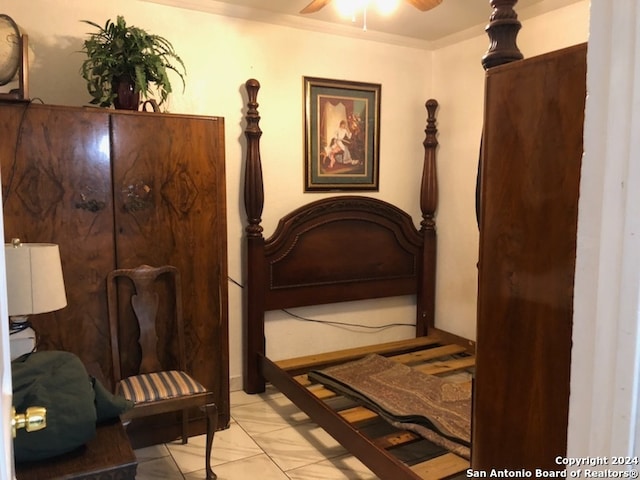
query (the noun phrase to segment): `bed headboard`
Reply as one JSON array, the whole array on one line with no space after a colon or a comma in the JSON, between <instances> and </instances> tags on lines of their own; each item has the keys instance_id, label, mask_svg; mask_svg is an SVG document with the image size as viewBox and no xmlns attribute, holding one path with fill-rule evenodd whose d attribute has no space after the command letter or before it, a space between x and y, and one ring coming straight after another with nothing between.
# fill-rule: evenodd
<instances>
[{"instance_id":1,"label":"bed headboard","mask_svg":"<svg viewBox=\"0 0 640 480\"><path fill-rule=\"evenodd\" d=\"M252 393L264 391L264 380L260 378L258 363L265 352L264 312L277 309L412 294L417 297L416 336L426 335L434 323L436 236L434 215L437 207L436 149L438 145L435 113L438 105L434 99L426 103L427 121L420 200L422 219L418 230L409 214L385 201L365 196L341 195L328 197L308 203L292 211L281 219L273 235L265 239L261 219L264 203L260 141L261 134L257 98L260 85L256 79L246 81L248 104L245 133L247 140L244 194L247 222L245 230L247 243L246 312L245 391Z\"/></svg>"}]
</instances>

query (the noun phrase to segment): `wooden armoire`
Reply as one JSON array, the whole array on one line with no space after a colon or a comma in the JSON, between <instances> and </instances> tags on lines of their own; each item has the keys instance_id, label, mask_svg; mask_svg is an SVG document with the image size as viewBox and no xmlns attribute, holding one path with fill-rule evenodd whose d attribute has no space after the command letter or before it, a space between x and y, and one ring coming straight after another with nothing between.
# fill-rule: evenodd
<instances>
[{"instance_id":1,"label":"wooden armoire","mask_svg":"<svg viewBox=\"0 0 640 480\"><path fill-rule=\"evenodd\" d=\"M503 469L560 470L555 457L566 455L578 199L583 140L583 127L586 92L586 43L543 55L491 68L487 71L480 191L480 239L477 340L472 442L472 467L477 470Z\"/></svg>"},{"instance_id":2,"label":"wooden armoire","mask_svg":"<svg viewBox=\"0 0 640 480\"><path fill-rule=\"evenodd\" d=\"M100 367L105 380L111 378L110 338L107 315L106 276L112 269L171 264L179 269L182 280L188 371L215 393L220 414L219 425L223 427L229 423L229 406L226 215L224 118L53 106L22 102L0 102L0 155L4 212L5 243L16 237L23 242L51 242L59 245L69 306L57 312L32 317L40 349L57 349L73 352L87 364ZM175 419L165 419L139 429L137 446L173 438L179 422ZM194 434L204 432L204 421L196 418L191 426Z\"/></svg>"}]
</instances>

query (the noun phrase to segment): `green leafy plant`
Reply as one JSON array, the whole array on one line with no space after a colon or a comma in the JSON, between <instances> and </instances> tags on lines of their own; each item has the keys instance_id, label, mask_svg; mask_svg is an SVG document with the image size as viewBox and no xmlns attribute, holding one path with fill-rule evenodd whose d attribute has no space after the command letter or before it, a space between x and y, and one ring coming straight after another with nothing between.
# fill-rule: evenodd
<instances>
[{"instance_id":1,"label":"green leafy plant","mask_svg":"<svg viewBox=\"0 0 640 480\"><path fill-rule=\"evenodd\" d=\"M88 20L81 21L96 28L97 32L89 33L89 38L84 41L82 52L86 53L88 58L83 62L81 70L83 78L87 81L88 90L92 98L90 103L105 107L111 107L117 94L112 86L114 82L124 77L130 78L134 84L134 91L139 92L143 98L149 98L153 91L150 85L155 85L160 98L159 104L163 103L172 91L172 87L168 74L169 70L175 72L182 81L184 90L185 84L186 69L182 60L176 53L171 43L161 36L150 34L138 27L128 26L122 16L117 16L116 23L108 19L104 27Z\"/></svg>"}]
</instances>

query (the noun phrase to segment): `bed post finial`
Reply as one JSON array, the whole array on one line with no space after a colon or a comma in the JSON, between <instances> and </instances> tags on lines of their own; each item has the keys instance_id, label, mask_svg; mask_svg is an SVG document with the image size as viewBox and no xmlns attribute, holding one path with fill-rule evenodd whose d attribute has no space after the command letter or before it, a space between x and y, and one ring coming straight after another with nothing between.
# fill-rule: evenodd
<instances>
[{"instance_id":1,"label":"bed post finial","mask_svg":"<svg viewBox=\"0 0 640 480\"><path fill-rule=\"evenodd\" d=\"M516 13L513 8L518 0L490 0L490 4L493 9L490 19L490 23L485 28L490 40L489 48L482 59L482 64L485 70L503 64L522 59L523 56L516 44L516 39L521 26Z\"/></svg>"},{"instance_id":2,"label":"bed post finial","mask_svg":"<svg viewBox=\"0 0 640 480\"><path fill-rule=\"evenodd\" d=\"M435 223L433 219L437 208L438 198L438 189L436 167L436 158L435 151L438 145L435 113L439 103L434 99L429 99L425 105L428 114L425 132L426 136L423 143L425 151L422 180L420 196L420 204L422 215L422 220L421 225L423 230L435 228Z\"/></svg>"},{"instance_id":3,"label":"bed post finial","mask_svg":"<svg viewBox=\"0 0 640 480\"><path fill-rule=\"evenodd\" d=\"M257 95L260 88L260 83L254 79L250 79L244 84L248 95L248 110L246 116L247 125L245 131L245 135L247 139L247 148L244 191L245 208L248 219L248 224L245 230L249 237L257 236L260 237L263 230L262 226L260 225L264 202L264 198L263 183L259 141L262 134L259 126L260 116L258 110Z\"/></svg>"}]
</instances>

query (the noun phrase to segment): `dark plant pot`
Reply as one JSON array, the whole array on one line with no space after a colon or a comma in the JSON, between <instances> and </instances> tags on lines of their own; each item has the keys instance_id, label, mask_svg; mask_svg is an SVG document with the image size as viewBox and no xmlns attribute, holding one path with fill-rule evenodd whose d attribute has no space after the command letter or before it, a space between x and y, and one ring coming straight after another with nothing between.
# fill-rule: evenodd
<instances>
[{"instance_id":1,"label":"dark plant pot","mask_svg":"<svg viewBox=\"0 0 640 480\"><path fill-rule=\"evenodd\" d=\"M135 86L133 80L129 77L116 78L112 83L113 92L117 94L113 101L115 109L138 110L140 101L140 92L135 91Z\"/></svg>"}]
</instances>

